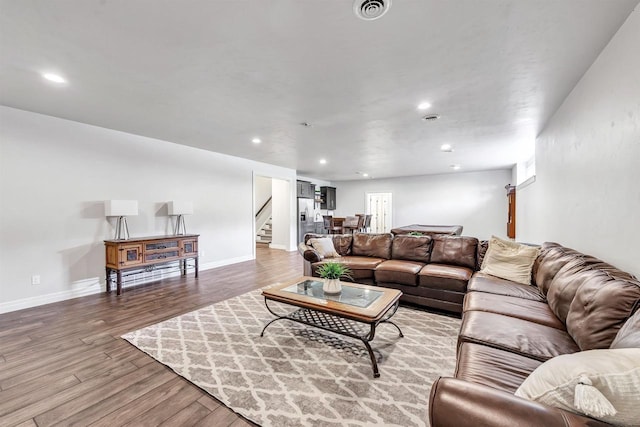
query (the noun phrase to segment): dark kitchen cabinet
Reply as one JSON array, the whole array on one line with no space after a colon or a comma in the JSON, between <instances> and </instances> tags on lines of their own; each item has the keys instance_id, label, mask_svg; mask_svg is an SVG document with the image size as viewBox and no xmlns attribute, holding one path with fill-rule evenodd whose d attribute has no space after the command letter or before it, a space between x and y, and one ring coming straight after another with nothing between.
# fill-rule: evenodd
<instances>
[{"instance_id":1,"label":"dark kitchen cabinet","mask_svg":"<svg viewBox=\"0 0 640 427\"><path fill-rule=\"evenodd\" d=\"M315 185L309 182L303 181L297 181L297 197L300 198L314 198L315 194Z\"/></svg>"},{"instance_id":2,"label":"dark kitchen cabinet","mask_svg":"<svg viewBox=\"0 0 640 427\"><path fill-rule=\"evenodd\" d=\"M334 210L336 209L336 188L332 187L321 187L321 209Z\"/></svg>"}]
</instances>

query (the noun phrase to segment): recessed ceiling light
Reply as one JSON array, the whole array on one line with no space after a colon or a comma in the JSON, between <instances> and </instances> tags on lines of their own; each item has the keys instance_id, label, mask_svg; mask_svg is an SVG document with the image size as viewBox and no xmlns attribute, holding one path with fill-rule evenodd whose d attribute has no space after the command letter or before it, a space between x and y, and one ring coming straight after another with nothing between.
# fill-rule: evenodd
<instances>
[{"instance_id":1,"label":"recessed ceiling light","mask_svg":"<svg viewBox=\"0 0 640 427\"><path fill-rule=\"evenodd\" d=\"M42 76L47 80L57 83L66 83L66 80L62 77L59 75L51 73L43 73Z\"/></svg>"},{"instance_id":2,"label":"recessed ceiling light","mask_svg":"<svg viewBox=\"0 0 640 427\"><path fill-rule=\"evenodd\" d=\"M461 165L457 164L453 164L449 166L454 170L459 170L461 167Z\"/></svg>"},{"instance_id":3,"label":"recessed ceiling light","mask_svg":"<svg viewBox=\"0 0 640 427\"><path fill-rule=\"evenodd\" d=\"M300 125L304 127L312 127L312 124L308 122L301 122Z\"/></svg>"},{"instance_id":4,"label":"recessed ceiling light","mask_svg":"<svg viewBox=\"0 0 640 427\"><path fill-rule=\"evenodd\" d=\"M319 162L321 164L326 164L327 162L327 160L325 159L320 159Z\"/></svg>"},{"instance_id":5,"label":"recessed ceiling light","mask_svg":"<svg viewBox=\"0 0 640 427\"><path fill-rule=\"evenodd\" d=\"M430 108L431 106L432 105L428 102L422 102L416 107L420 110L426 110Z\"/></svg>"},{"instance_id":6,"label":"recessed ceiling light","mask_svg":"<svg viewBox=\"0 0 640 427\"><path fill-rule=\"evenodd\" d=\"M444 152L452 152L454 151L452 145L448 144L443 144L442 146L441 144L440 150Z\"/></svg>"},{"instance_id":7,"label":"recessed ceiling light","mask_svg":"<svg viewBox=\"0 0 640 427\"><path fill-rule=\"evenodd\" d=\"M257 138L253 138L252 141L253 143L258 144L262 142L261 139L256 137Z\"/></svg>"},{"instance_id":8,"label":"recessed ceiling light","mask_svg":"<svg viewBox=\"0 0 640 427\"><path fill-rule=\"evenodd\" d=\"M430 114L423 117L423 120L428 121L434 121L439 119L440 117L440 115L436 114Z\"/></svg>"},{"instance_id":9,"label":"recessed ceiling light","mask_svg":"<svg viewBox=\"0 0 640 427\"><path fill-rule=\"evenodd\" d=\"M367 177L369 176L368 173L363 173L362 176Z\"/></svg>"}]
</instances>

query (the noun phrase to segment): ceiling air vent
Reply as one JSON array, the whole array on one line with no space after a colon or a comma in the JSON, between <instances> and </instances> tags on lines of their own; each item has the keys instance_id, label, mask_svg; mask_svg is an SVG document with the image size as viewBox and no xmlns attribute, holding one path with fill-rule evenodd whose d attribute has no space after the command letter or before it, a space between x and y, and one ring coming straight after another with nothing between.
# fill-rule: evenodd
<instances>
[{"instance_id":1,"label":"ceiling air vent","mask_svg":"<svg viewBox=\"0 0 640 427\"><path fill-rule=\"evenodd\" d=\"M439 119L440 117L440 115L436 114L431 114L423 117L423 120L428 121L434 121Z\"/></svg>"},{"instance_id":2,"label":"ceiling air vent","mask_svg":"<svg viewBox=\"0 0 640 427\"><path fill-rule=\"evenodd\" d=\"M358 18L365 20L374 20L379 18L383 16L389 9L391 5L392 0L355 0L353 7L355 13Z\"/></svg>"}]
</instances>

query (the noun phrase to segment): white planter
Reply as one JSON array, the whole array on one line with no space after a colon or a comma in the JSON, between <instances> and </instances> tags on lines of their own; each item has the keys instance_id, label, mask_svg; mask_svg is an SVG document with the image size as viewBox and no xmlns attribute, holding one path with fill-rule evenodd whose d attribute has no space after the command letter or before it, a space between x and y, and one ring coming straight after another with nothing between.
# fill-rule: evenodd
<instances>
[{"instance_id":1,"label":"white planter","mask_svg":"<svg viewBox=\"0 0 640 427\"><path fill-rule=\"evenodd\" d=\"M341 283L339 279L325 279L323 286L323 289L324 293L329 294L337 294L341 293Z\"/></svg>"}]
</instances>

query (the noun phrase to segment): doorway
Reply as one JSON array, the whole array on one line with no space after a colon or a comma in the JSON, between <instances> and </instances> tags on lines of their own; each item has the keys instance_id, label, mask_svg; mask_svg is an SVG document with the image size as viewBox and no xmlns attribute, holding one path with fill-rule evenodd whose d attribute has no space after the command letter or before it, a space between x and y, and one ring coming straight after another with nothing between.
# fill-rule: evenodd
<instances>
[{"instance_id":1,"label":"doorway","mask_svg":"<svg viewBox=\"0 0 640 427\"><path fill-rule=\"evenodd\" d=\"M294 195L291 183L291 179L265 175L253 174L253 204L254 218L252 227L254 244L253 249L253 258L256 259L256 247L285 250L290 251L295 249L295 245L292 241L292 226L294 218L292 211L292 199Z\"/></svg>"},{"instance_id":2,"label":"doorway","mask_svg":"<svg viewBox=\"0 0 640 427\"><path fill-rule=\"evenodd\" d=\"M366 213L372 215L371 220L371 232L376 233L385 233L390 231L392 226L392 193L366 193Z\"/></svg>"}]
</instances>

